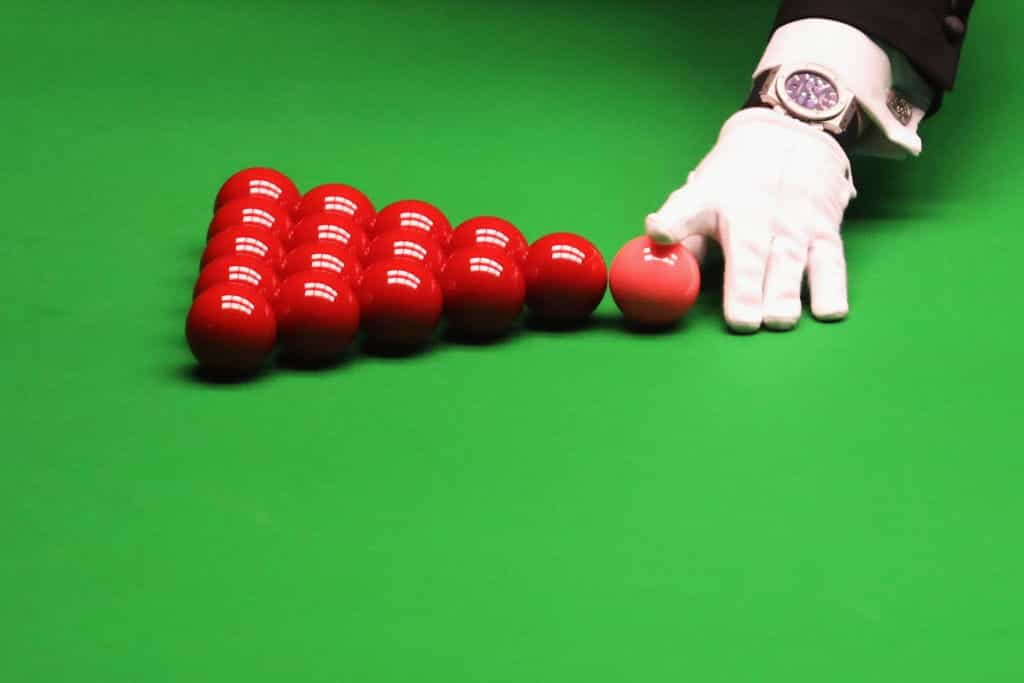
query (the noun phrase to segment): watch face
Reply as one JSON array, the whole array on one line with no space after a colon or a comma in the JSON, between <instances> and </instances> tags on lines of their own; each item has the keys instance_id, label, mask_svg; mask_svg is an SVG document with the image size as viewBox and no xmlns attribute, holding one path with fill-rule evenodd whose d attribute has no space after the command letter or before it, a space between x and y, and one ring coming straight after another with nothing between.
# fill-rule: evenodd
<instances>
[{"instance_id":1,"label":"watch face","mask_svg":"<svg viewBox=\"0 0 1024 683\"><path fill-rule=\"evenodd\" d=\"M785 80L784 87L786 93L792 101L804 109L814 112L825 112L835 107L839 102L840 96L836 85L820 74L812 71L799 71L792 74Z\"/></svg>"}]
</instances>

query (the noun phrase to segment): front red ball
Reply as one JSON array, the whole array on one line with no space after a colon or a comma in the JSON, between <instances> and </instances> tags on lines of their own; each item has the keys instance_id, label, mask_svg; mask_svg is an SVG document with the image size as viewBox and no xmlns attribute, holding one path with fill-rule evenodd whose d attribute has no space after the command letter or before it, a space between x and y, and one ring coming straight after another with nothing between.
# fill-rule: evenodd
<instances>
[{"instance_id":1,"label":"front red ball","mask_svg":"<svg viewBox=\"0 0 1024 683\"><path fill-rule=\"evenodd\" d=\"M452 330L459 336L489 339L507 334L514 326L523 309L526 293L525 280L514 257L499 247L475 245L455 251L449 257L441 273L440 279L444 301L444 313Z\"/></svg>"},{"instance_id":2,"label":"front red ball","mask_svg":"<svg viewBox=\"0 0 1024 683\"><path fill-rule=\"evenodd\" d=\"M435 275L439 273L444 263L445 258L443 248L427 233L418 229L406 227L399 227L379 234L373 239L368 248L364 260L368 264L391 257L409 258L425 264Z\"/></svg>"},{"instance_id":3,"label":"front red ball","mask_svg":"<svg viewBox=\"0 0 1024 683\"><path fill-rule=\"evenodd\" d=\"M276 202L290 211L294 209L300 197L298 189L288 176L272 168L254 167L241 170L229 177L223 184L217 194L214 205L214 212L230 201L248 197L263 197Z\"/></svg>"},{"instance_id":4,"label":"front red ball","mask_svg":"<svg viewBox=\"0 0 1024 683\"><path fill-rule=\"evenodd\" d=\"M254 374L264 367L274 348L276 337L276 320L270 304L259 292L247 285L229 282L214 285L204 291L194 300L186 321L186 336L189 346L201 369L216 376L239 377Z\"/></svg>"},{"instance_id":5,"label":"front red ball","mask_svg":"<svg viewBox=\"0 0 1024 683\"><path fill-rule=\"evenodd\" d=\"M294 214L294 219L299 220L315 213L328 212L341 213L352 217L361 226L365 227L372 223L376 213L373 203L362 191L350 185L338 183L328 183L316 187L308 191L300 200Z\"/></svg>"},{"instance_id":6,"label":"front red ball","mask_svg":"<svg viewBox=\"0 0 1024 683\"><path fill-rule=\"evenodd\" d=\"M365 231L352 216L340 213L320 212L305 217L295 224L285 241L291 250L301 245L319 240L328 241L333 241L349 249L361 259L368 243L368 238Z\"/></svg>"},{"instance_id":7,"label":"front red ball","mask_svg":"<svg viewBox=\"0 0 1024 683\"><path fill-rule=\"evenodd\" d=\"M511 254L522 265L525 261L528 249L528 243L519 229L511 223L503 219L492 216L481 216L467 219L455 229L448 249L452 252L462 248L475 245L488 245L500 248Z\"/></svg>"},{"instance_id":8,"label":"front red ball","mask_svg":"<svg viewBox=\"0 0 1024 683\"><path fill-rule=\"evenodd\" d=\"M278 203L268 198L256 196L252 196L233 200L223 205L215 214L209 225L207 236L207 241L225 229L239 225L247 225L266 228L282 239L290 230L291 222L288 210Z\"/></svg>"},{"instance_id":9,"label":"front red ball","mask_svg":"<svg viewBox=\"0 0 1024 683\"><path fill-rule=\"evenodd\" d=\"M247 254L232 253L212 260L202 269L195 285L193 294L194 298L215 285L229 282L249 286L256 290L269 301L273 301L279 284L279 280L273 268L267 261Z\"/></svg>"},{"instance_id":10,"label":"front red ball","mask_svg":"<svg viewBox=\"0 0 1024 683\"><path fill-rule=\"evenodd\" d=\"M549 323L568 324L579 324L585 322L602 301L607 285L607 267L602 255L593 244L581 236L570 233L555 233L539 239L530 246L524 268L527 290L527 305L538 318Z\"/></svg>"},{"instance_id":11,"label":"front red ball","mask_svg":"<svg viewBox=\"0 0 1024 683\"><path fill-rule=\"evenodd\" d=\"M418 230L429 235L435 239L440 246L446 248L451 237L451 225L447 217L438 208L427 202L419 200L401 200L388 205L380 210L368 231L372 237L397 228L406 228Z\"/></svg>"},{"instance_id":12,"label":"front red ball","mask_svg":"<svg viewBox=\"0 0 1024 683\"><path fill-rule=\"evenodd\" d=\"M317 240L303 244L288 252L281 277L287 277L306 270L323 270L343 279L355 288L361 280L362 270L359 259L353 250L334 240Z\"/></svg>"},{"instance_id":13,"label":"front red ball","mask_svg":"<svg viewBox=\"0 0 1024 683\"><path fill-rule=\"evenodd\" d=\"M249 255L262 259L272 266L276 272L282 269L285 252L280 240L271 232L262 227L246 226L234 226L225 229L213 237L207 244L201 259L200 268L203 268L215 259L232 254L242 254Z\"/></svg>"},{"instance_id":14,"label":"front red ball","mask_svg":"<svg viewBox=\"0 0 1024 683\"><path fill-rule=\"evenodd\" d=\"M305 270L287 277L281 285L275 303L278 327L278 335L284 357L302 364L319 364L333 362L344 353L356 335L359 325L359 306L356 296L346 281L324 270Z\"/></svg>"},{"instance_id":15,"label":"front red ball","mask_svg":"<svg viewBox=\"0 0 1024 683\"><path fill-rule=\"evenodd\" d=\"M401 351L409 351L426 344L434 333L442 312L442 294L437 280L426 266L411 259L389 258L370 265L365 271L359 291L363 331L370 346Z\"/></svg>"},{"instance_id":16,"label":"front red ball","mask_svg":"<svg viewBox=\"0 0 1024 683\"><path fill-rule=\"evenodd\" d=\"M644 235L629 241L617 254L613 260L610 273L610 286L613 298L627 320L634 325L660 327L673 325L689 311L698 297L701 282L699 264L694 255L682 245L658 245Z\"/></svg>"}]
</instances>

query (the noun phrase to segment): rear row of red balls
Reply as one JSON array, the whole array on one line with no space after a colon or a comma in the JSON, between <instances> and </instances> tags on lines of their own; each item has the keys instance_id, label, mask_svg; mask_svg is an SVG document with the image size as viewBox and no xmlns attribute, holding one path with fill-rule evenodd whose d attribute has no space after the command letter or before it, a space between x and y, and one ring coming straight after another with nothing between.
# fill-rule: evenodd
<instances>
[{"instance_id":1,"label":"rear row of red balls","mask_svg":"<svg viewBox=\"0 0 1024 683\"><path fill-rule=\"evenodd\" d=\"M497 338L511 331L526 305L540 320L568 325L584 322L602 301L609 277L605 261L595 246L582 237L568 233L550 234L529 245L520 231L508 221L488 216L468 219L453 230L444 213L426 202L415 200L396 201L377 212L368 197L353 186L326 183L302 195L287 176L268 168L251 168L232 175L218 191L185 332L191 349L203 370L220 375L246 375L261 370L278 344L284 356L301 364L327 364L343 354L361 328L368 346L407 352L428 343L443 315L455 336L480 340Z\"/></svg>"}]
</instances>

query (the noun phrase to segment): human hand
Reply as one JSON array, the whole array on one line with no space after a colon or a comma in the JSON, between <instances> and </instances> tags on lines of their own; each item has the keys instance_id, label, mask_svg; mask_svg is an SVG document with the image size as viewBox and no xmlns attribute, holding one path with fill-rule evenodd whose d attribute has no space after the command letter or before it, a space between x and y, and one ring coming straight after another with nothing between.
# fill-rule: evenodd
<instances>
[{"instance_id":1,"label":"human hand","mask_svg":"<svg viewBox=\"0 0 1024 683\"><path fill-rule=\"evenodd\" d=\"M856 196L849 160L841 146L828 134L767 108L747 109L732 116L723 127L716 145L692 173L684 186L671 194L661 209L646 218L646 232L653 240L663 243L682 242L703 261L709 237L721 245L725 261L723 308L725 321L736 332L754 332L763 326L780 330L793 329L802 314L801 287L806 272L813 314L818 320L842 320L848 313L846 265L839 228L850 200Z\"/></svg>"}]
</instances>

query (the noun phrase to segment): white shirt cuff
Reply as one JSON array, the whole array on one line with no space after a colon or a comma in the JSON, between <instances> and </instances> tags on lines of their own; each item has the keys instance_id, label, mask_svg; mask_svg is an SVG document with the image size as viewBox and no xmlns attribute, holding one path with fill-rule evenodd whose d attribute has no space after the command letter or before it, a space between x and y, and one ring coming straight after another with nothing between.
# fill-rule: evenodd
<instances>
[{"instance_id":1,"label":"white shirt cuff","mask_svg":"<svg viewBox=\"0 0 1024 683\"><path fill-rule=\"evenodd\" d=\"M877 43L861 31L845 23L824 19L804 19L784 25L775 31L754 74L754 79L767 70L783 65L809 63L821 65L835 74L844 86L853 92L863 113L868 117L869 128L850 152L855 154L892 158L905 158L908 153L917 156L923 147L917 130L931 104L934 94L930 87L899 51ZM909 108L909 119L902 122L890 108L893 96L898 96Z\"/></svg>"}]
</instances>

